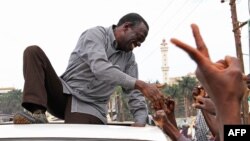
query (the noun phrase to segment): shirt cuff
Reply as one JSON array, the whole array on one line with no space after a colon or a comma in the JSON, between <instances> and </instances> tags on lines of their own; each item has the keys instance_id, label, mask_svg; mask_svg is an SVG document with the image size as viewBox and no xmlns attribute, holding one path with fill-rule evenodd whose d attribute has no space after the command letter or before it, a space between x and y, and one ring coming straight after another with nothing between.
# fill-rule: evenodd
<instances>
[{"instance_id":1,"label":"shirt cuff","mask_svg":"<svg viewBox=\"0 0 250 141\"><path fill-rule=\"evenodd\" d=\"M137 79L133 77L127 75L123 83L123 86L121 86L127 90L131 90L134 89L135 85L135 83Z\"/></svg>"},{"instance_id":2,"label":"shirt cuff","mask_svg":"<svg viewBox=\"0 0 250 141\"><path fill-rule=\"evenodd\" d=\"M144 112L143 110L139 112L138 110L136 114L138 115L134 117L134 121L135 123L146 124L147 122L148 115L145 115L145 110Z\"/></svg>"}]
</instances>

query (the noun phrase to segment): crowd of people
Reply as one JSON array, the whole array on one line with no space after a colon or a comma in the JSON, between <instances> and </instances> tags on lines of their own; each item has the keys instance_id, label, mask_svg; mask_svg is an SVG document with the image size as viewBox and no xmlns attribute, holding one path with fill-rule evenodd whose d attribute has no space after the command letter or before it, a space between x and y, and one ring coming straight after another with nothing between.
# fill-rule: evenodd
<instances>
[{"instance_id":1,"label":"crowd of people","mask_svg":"<svg viewBox=\"0 0 250 141\"><path fill-rule=\"evenodd\" d=\"M15 124L44 123L48 122L45 115L46 111L68 123L95 124L107 124L107 106L109 98L114 91L116 86L121 86L125 95L129 98L128 102L131 113L134 118L134 122L133 126L138 126L142 127L146 125L148 110L146 105L145 98L151 101L152 106L155 110L154 119L159 127L173 140L182 141L192 140L184 136L178 129L174 112L176 102L169 97L164 97L156 85L147 83L138 79L138 70L134 55L132 51L136 47L140 47L148 35L149 30L149 26L144 18L136 13L130 13L123 16L116 25L112 25L108 27L97 26L89 29L83 32L80 37L75 48L71 53L66 71L60 76L57 75L44 51L37 45L27 47L24 52L23 63L24 85L22 106L29 112L21 112L16 114L13 119ZM227 56L223 59L216 62L211 61L208 50L203 40L198 27L195 23L191 25L196 44L195 48L175 38L170 39L172 43L186 52L197 64L196 76L201 84L194 88L193 95L195 99L194 107L200 109L197 116L196 135L197 140L204 140L204 133L210 131L214 140L224 141L223 131L225 124L241 124L240 108L242 98L246 90L247 77L242 73L240 61L234 57ZM203 123L206 126L202 127Z\"/></svg>"}]
</instances>

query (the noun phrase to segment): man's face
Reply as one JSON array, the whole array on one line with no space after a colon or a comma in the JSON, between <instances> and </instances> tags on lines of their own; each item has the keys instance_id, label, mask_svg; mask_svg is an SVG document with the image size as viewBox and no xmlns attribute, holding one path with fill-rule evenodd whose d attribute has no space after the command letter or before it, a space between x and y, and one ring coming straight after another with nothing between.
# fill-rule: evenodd
<instances>
[{"instance_id":1,"label":"man's face","mask_svg":"<svg viewBox=\"0 0 250 141\"><path fill-rule=\"evenodd\" d=\"M148 31L148 30L144 23L142 22L134 26L131 26L131 24L125 24L123 28L124 28L124 32L122 38L118 41L119 49L127 52L132 51L136 46L140 47L142 42L144 42L145 39L147 35Z\"/></svg>"}]
</instances>

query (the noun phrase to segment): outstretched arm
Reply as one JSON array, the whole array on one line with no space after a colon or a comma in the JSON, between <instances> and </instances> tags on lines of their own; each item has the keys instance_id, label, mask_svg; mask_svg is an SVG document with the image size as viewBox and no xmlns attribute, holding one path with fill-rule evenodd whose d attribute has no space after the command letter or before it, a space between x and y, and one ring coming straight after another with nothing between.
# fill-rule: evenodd
<instances>
[{"instance_id":1,"label":"outstretched arm","mask_svg":"<svg viewBox=\"0 0 250 141\"><path fill-rule=\"evenodd\" d=\"M198 109L200 109L209 113L209 114L216 115L216 110L215 106L213 102L210 98L206 97L198 96L197 95L196 100L195 104L194 102L192 106Z\"/></svg>"},{"instance_id":2,"label":"outstretched arm","mask_svg":"<svg viewBox=\"0 0 250 141\"><path fill-rule=\"evenodd\" d=\"M156 111L154 115L154 119L157 123L160 128L174 141L189 141L191 140L187 138L181 134L176 126L171 123L171 122L168 118L164 110L160 110Z\"/></svg>"},{"instance_id":3,"label":"outstretched arm","mask_svg":"<svg viewBox=\"0 0 250 141\"><path fill-rule=\"evenodd\" d=\"M218 126L217 126L218 124L215 116L213 115L212 115L206 111L205 110L201 110L201 111L203 115L207 125L213 136L215 137L219 136Z\"/></svg>"},{"instance_id":4,"label":"outstretched arm","mask_svg":"<svg viewBox=\"0 0 250 141\"><path fill-rule=\"evenodd\" d=\"M209 129L213 135L214 136L218 136L218 130L217 123L215 115L216 115L215 108L215 106L211 99L208 96L204 89L201 85L198 85L193 88L192 94L195 100L195 102L191 105L194 107L201 110L201 114L202 114L207 125Z\"/></svg>"},{"instance_id":5,"label":"outstretched arm","mask_svg":"<svg viewBox=\"0 0 250 141\"><path fill-rule=\"evenodd\" d=\"M194 99L194 103L191 105L194 107L201 110L201 114L202 114L206 123L206 124L213 135L214 136L218 136L218 130L217 123L215 115L216 115L215 110L215 106L211 99L209 98L208 98L207 94L204 89L201 85L198 85L193 88L192 94Z\"/></svg>"},{"instance_id":6,"label":"outstretched arm","mask_svg":"<svg viewBox=\"0 0 250 141\"><path fill-rule=\"evenodd\" d=\"M167 116L167 117L172 124L177 128L178 128L177 125L177 123L175 117L175 111L174 113L175 107L175 101L169 97L164 97L164 101L166 106L164 108L165 113Z\"/></svg>"}]
</instances>

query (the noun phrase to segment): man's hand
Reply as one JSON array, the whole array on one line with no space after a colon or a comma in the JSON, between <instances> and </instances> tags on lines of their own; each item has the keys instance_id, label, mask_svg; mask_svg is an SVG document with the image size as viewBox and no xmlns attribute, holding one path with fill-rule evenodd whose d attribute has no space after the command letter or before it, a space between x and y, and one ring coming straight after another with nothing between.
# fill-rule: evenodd
<instances>
[{"instance_id":1,"label":"man's hand","mask_svg":"<svg viewBox=\"0 0 250 141\"><path fill-rule=\"evenodd\" d=\"M149 84L139 80L137 80L135 85L135 89L137 89L141 91L145 97L151 101L151 103L153 103L155 109L158 110L163 109L164 105L164 99L163 95L156 86L157 85L151 84Z\"/></svg>"}]
</instances>

